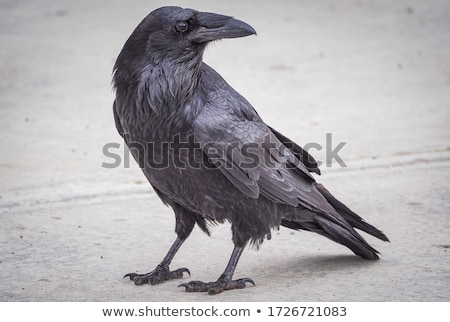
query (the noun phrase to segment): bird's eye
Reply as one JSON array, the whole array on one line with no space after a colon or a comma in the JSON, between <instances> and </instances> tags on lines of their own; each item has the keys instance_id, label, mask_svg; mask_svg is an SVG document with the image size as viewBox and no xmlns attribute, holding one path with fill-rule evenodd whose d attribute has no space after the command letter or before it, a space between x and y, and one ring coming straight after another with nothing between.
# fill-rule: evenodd
<instances>
[{"instance_id":1,"label":"bird's eye","mask_svg":"<svg viewBox=\"0 0 450 322\"><path fill-rule=\"evenodd\" d=\"M187 31L189 27L188 23L184 21L180 22L178 22L175 27L177 31L183 33Z\"/></svg>"}]
</instances>

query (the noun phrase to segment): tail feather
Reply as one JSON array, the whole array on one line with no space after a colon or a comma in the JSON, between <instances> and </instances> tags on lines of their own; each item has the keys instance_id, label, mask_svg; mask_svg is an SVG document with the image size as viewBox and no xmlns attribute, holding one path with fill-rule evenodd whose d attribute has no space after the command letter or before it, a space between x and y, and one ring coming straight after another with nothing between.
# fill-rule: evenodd
<instances>
[{"instance_id":1,"label":"tail feather","mask_svg":"<svg viewBox=\"0 0 450 322\"><path fill-rule=\"evenodd\" d=\"M351 227L342 226L331 220L319 215L314 218L315 222L299 222L283 219L281 224L286 227L297 230L307 230L321 235L333 241L343 245L349 248L357 255L365 259L374 260L378 259L378 251L373 248Z\"/></svg>"},{"instance_id":2,"label":"tail feather","mask_svg":"<svg viewBox=\"0 0 450 322\"><path fill-rule=\"evenodd\" d=\"M351 249L355 254L367 259L374 260L378 259L378 251L373 248L367 242L354 228L359 229L367 233L384 241L389 241L385 234L373 226L364 221L363 219L334 197L323 185L316 183L315 185L317 193L319 193L326 199L322 200L329 203L335 211L329 212L316 212L312 210L303 209L301 214L299 213L296 215L284 218L281 223L284 226L296 230L301 229L317 233L345 246ZM310 216L305 216L304 211L311 212Z\"/></svg>"},{"instance_id":3,"label":"tail feather","mask_svg":"<svg viewBox=\"0 0 450 322\"><path fill-rule=\"evenodd\" d=\"M333 207L348 223L354 227L359 229L381 240L385 241L389 241L386 235L375 227L371 225L364 221L364 219L359 216L351 210L345 205L334 197L322 184L316 183L316 186L319 191L327 200Z\"/></svg>"},{"instance_id":4,"label":"tail feather","mask_svg":"<svg viewBox=\"0 0 450 322\"><path fill-rule=\"evenodd\" d=\"M317 217L316 219L320 227L327 233L327 237L341 244L346 246L352 250L355 254L360 256L365 259L374 260L378 259L378 251L370 246L354 229L348 229L347 227L341 226L330 220L324 217Z\"/></svg>"}]
</instances>

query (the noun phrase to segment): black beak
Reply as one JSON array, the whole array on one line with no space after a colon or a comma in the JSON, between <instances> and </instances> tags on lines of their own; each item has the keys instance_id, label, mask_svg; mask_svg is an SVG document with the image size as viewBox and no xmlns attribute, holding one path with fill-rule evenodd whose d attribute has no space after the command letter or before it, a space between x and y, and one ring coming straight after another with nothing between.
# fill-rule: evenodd
<instances>
[{"instance_id":1,"label":"black beak","mask_svg":"<svg viewBox=\"0 0 450 322\"><path fill-rule=\"evenodd\" d=\"M251 26L244 22L231 17L212 13L202 12L197 13L197 19L201 27L196 32L195 39L198 43L202 43L227 38L234 38L247 36L255 34L256 36L256 31Z\"/></svg>"}]
</instances>

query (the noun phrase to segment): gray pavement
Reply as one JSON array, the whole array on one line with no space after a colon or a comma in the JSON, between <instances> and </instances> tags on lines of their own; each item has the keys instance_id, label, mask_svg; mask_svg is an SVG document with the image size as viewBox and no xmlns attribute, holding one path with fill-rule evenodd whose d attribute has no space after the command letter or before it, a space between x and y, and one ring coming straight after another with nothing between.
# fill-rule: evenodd
<instances>
[{"instance_id":1,"label":"gray pavement","mask_svg":"<svg viewBox=\"0 0 450 322\"><path fill-rule=\"evenodd\" d=\"M252 277L258 286L214 296L185 293L174 280L161 285L136 287L121 276L126 272L151 270L161 259L174 239L174 220L171 210L163 206L136 166L105 169L101 163L112 161L102 153L103 145L112 142L122 143L115 129L111 107L113 95L110 84L113 63L125 40L140 20L150 11L168 3L163 1L0 1L0 235L0 301L450 301L450 241L449 228L450 132L450 1L240 1L170 1L181 6L232 15L251 24L259 36L217 42L207 49L204 59L252 103L266 122L301 144L319 143L324 149L310 151L320 160L326 161L326 133L332 133L333 146L346 142L339 154L347 167L322 165L323 174L319 179L338 197L387 234L391 244L366 237L382 253L380 261L370 262L359 259L348 250L317 235L281 228L259 251L252 249L244 252L235 277ZM215 280L223 270L232 250L230 226L224 225L215 229L209 238L196 228L175 259L172 267L189 267L195 280Z\"/></svg>"}]
</instances>

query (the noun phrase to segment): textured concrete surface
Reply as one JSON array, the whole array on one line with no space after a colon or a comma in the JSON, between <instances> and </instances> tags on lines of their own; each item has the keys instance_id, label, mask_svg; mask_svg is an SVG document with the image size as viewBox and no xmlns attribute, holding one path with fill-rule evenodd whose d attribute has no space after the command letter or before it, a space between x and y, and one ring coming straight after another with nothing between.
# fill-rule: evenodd
<instances>
[{"instance_id":1,"label":"textured concrete surface","mask_svg":"<svg viewBox=\"0 0 450 322\"><path fill-rule=\"evenodd\" d=\"M332 133L333 147L340 142L347 142L339 154L348 167L322 165L323 174L319 179L338 197L389 236L391 244L367 238L382 254L380 262L368 262L353 256L350 251L317 235L281 229L259 249L244 252L235 277L252 277L258 285L244 290L225 292L215 297L186 293L176 286L182 281L171 281L161 285L137 287L120 277L131 271L148 271L158 264L174 239L172 212L159 201L136 166L105 169L101 162L111 162L101 151L108 142L122 143L114 127L111 107L113 96L110 84L112 65L125 40L140 20L150 11L168 3L164 1L15 1L2 0L0 4L0 221L0 301L450 301L449 183L450 178L449 119L450 102L450 1L233 1L173 1L169 3L234 16L251 24L259 36L218 42L207 49L204 59L252 103L266 122L301 144L318 143L324 148L311 153L326 162L326 133ZM191 279L213 281L222 273L232 249L229 225L215 227L211 239L196 229L175 258L173 268L188 266L192 273Z\"/></svg>"}]
</instances>

